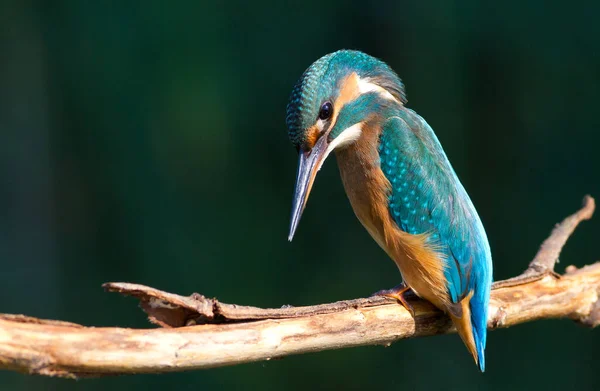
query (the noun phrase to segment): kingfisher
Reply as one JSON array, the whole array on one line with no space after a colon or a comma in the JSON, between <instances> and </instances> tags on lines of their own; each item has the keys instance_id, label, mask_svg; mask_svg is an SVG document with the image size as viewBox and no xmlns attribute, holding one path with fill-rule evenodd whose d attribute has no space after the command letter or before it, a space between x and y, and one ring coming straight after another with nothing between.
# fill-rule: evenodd
<instances>
[{"instance_id":1,"label":"kingfisher","mask_svg":"<svg viewBox=\"0 0 600 391\"><path fill-rule=\"evenodd\" d=\"M293 88L287 108L286 121L289 137L298 152L299 160L292 208L289 241L293 238L313 185L317 173L331 152L335 153L344 188L356 216L372 237L396 264L402 277L402 285L379 293L395 298L414 316L414 311L403 295L409 290L433 304L449 316L462 340L481 371L485 371L485 356L488 306L492 280L491 252L484 228L473 204L451 165L435 133L425 120L414 111L408 108L404 85L395 72L384 62L360 51L340 50L321 57L306 70Z\"/></svg>"}]
</instances>

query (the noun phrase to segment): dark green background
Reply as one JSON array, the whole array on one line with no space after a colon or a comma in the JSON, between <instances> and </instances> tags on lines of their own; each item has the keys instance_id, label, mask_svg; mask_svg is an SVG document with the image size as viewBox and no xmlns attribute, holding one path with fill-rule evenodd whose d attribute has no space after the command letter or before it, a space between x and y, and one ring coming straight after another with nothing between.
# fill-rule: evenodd
<instances>
[{"instance_id":1,"label":"dark green background","mask_svg":"<svg viewBox=\"0 0 600 391\"><path fill-rule=\"evenodd\" d=\"M400 282L396 268L355 219L344 193L333 158L322 169L293 244L286 241L297 155L287 139L284 117L289 91L304 69L323 54L342 48L356 48L383 59L399 73L407 86L409 105L431 123L478 209L491 242L497 280L521 273L555 223L576 209L585 193L600 196L600 115L600 2L509 1L486 5L478 1L306 1L294 3L275 1L115 2L109 5L79 0L36 3L24 0L3 0L0 13L0 312L67 320L88 325L150 327L133 300L102 292L101 282L132 281L187 295L196 291L231 302L261 306L303 305L364 296ZM564 321L537 322L490 333L487 352L487 373L480 374L457 335L403 341L388 347L366 347L290 357L282 360L180 374L127 376L75 382L1 372L1 390L250 389L482 389L559 388L598 389L600 334ZM582 225L563 252L559 269L573 263L580 266L598 259L599 218Z\"/></svg>"}]
</instances>

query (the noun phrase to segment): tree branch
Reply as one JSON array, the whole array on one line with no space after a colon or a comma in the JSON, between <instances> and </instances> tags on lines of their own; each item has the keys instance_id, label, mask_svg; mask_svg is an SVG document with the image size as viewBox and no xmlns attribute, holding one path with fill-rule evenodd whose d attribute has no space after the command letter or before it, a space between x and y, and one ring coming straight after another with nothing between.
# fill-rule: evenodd
<instances>
[{"instance_id":1,"label":"tree branch","mask_svg":"<svg viewBox=\"0 0 600 391\"><path fill-rule=\"evenodd\" d=\"M0 368L42 375L69 377L99 376L108 374L157 373L215 367L270 359L295 354L364 345L388 345L400 339L455 332L449 319L429 303L414 296L408 299L415 309L414 319L402 306L387 298L373 297L313 306L265 309L227 304L196 294L186 297L135 284L123 283L107 283L105 289L136 297L152 322L164 327L155 329L95 328L65 322L42 320L19 315L0 315ZM554 265L563 246L579 222L590 218L594 209L594 200L587 195L582 209L565 220L555 228L525 272L520 276L493 284L488 323L490 329L510 326L538 319L569 318L591 328L600 324L600 262L580 269L570 266L562 276L553 272Z\"/></svg>"}]
</instances>

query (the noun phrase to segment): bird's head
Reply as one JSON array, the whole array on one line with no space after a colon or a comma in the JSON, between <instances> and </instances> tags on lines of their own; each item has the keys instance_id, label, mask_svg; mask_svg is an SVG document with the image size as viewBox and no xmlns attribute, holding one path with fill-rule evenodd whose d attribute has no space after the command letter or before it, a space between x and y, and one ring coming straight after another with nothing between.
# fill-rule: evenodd
<instances>
[{"instance_id":1,"label":"bird's head","mask_svg":"<svg viewBox=\"0 0 600 391\"><path fill-rule=\"evenodd\" d=\"M299 162L292 211L289 239L291 242L310 193L316 174L331 151L348 146L360 138L364 124L377 118L385 107L404 104L406 101L402 82L390 67L380 60L358 51L341 50L322 57L312 64L303 74L293 89L287 108L286 120L290 139L299 153Z\"/></svg>"}]
</instances>

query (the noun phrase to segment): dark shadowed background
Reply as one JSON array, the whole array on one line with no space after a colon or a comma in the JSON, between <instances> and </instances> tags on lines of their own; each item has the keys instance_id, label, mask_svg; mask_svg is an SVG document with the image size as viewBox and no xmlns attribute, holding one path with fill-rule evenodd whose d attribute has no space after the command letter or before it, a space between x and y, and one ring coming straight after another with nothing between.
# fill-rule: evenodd
<instances>
[{"instance_id":1,"label":"dark shadowed background","mask_svg":"<svg viewBox=\"0 0 600 391\"><path fill-rule=\"evenodd\" d=\"M286 241L297 154L288 141L284 118L288 95L302 71L323 54L342 48L359 49L385 60L406 83L410 106L431 123L478 210L489 235L498 280L521 273L555 223L578 208L584 193L600 196L600 43L599 2L507 1L485 6L478 1L305 1L295 4L277 1L115 2L112 6L78 0L47 2L3 0L0 8L0 311L102 326L151 327L134 300L103 292L100 286L105 281L132 281L183 294L198 292L230 302L260 306L305 305L363 296L401 281L397 269L357 221L346 198L333 158L322 169L293 244ZM252 389L397 389L401 390L561 388L598 389L600 334L564 321L537 322L492 332L488 339L487 372L481 375L457 335L403 341L388 347L366 347L289 357L282 360L180 374L127 376L75 382L0 372L1 390ZM599 258L599 217L582 225L563 251L559 271L569 264L583 265Z\"/></svg>"}]
</instances>

